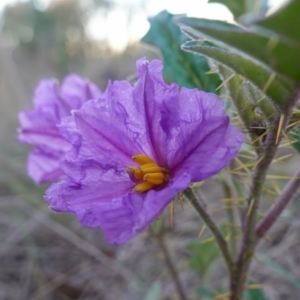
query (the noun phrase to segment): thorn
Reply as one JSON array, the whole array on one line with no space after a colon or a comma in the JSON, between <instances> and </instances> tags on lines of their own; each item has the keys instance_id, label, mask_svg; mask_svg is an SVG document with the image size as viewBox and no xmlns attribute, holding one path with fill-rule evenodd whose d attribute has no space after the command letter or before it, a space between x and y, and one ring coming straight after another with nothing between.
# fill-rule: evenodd
<instances>
[{"instance_id":1,"label":"thorn","mask_svg":"<svg viewBox=\"0 0 300 300\"><path fill-rule=\"evenodd\" d=\"M221 85L220 85L214 90L216 91L220 89L221 88L232 79L235 77L235 74L232 74L222 82Z\"/></svg>"},{"instance_id":2,"label":"thorn","mask_svg":"<svg viewBox=\"0 0 300 300\"><path fill-rule=\"evenodd\" d=\"M175 210L174 203L174 199L173 199L170 204L170 228L173 229L174 221L174 214Z\"/></svg>"},{"instance_id":3,"label":"thorn","mask_svg":"<svg viewBox=\"0 0 300 300\"><path fill-rule=\"evenodd\" d=\"M274 143L278 144L279 139L281 131L282 131L283 122L285 117L282 113L280 117L277 133L276 140L276 142Z\"/></svg>"}]
</instances>

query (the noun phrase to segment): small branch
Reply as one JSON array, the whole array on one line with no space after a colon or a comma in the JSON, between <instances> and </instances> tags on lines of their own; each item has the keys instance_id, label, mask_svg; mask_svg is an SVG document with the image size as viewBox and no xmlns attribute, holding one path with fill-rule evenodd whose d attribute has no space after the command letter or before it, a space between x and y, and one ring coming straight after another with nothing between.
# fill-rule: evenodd
<instances>
[{"instance_id":1,"label":"small branch","mask_svg":"<svg viewBox=\"0 0 300 300\"><path fill-rule=\"evenodd\" d=\"M277 130L280 118L280 114L278 113L275 118L272 131L267 136L266 145L261 155L256 159L261 160L254 172L249 194L248 199L248 215L246 222L242 245L236 264L237 268L231 279L231 295L230 300L238 300L242 299L246 278L247 272L251 262L251 258L253 257L256 244L255 226L257 218L257 213L259 206L261 191L266 177L267 171L275 155L279 143L276 144Z\"/></svg>"},{"instance_id":2,"label":"small branch","mask_svg":"<svg viewBox=\"0 0 300 300\"><path fill-rule=\"evenodd\" d=\"M281 213L293 198L297 192L300 187L300 169L299 169L285 187L281 194L277 199L276 203L272 206L264 217L256 227L256 234L258 238L260 238L264 236L280 215Z\"/></svg>"},{"instance_id":3,"label":"small branch","mask_svg":"<svg viewBox=\"0 0 300 300\"><path fill-rule=\"evenodd\" d=\"M229 225L230 239L229 241L231 253L233 258L236 256L237 248L236 237L238 233L237 233L235 212L235 208L234 204L228 204L228 206L226 209L228 220ZM228 199L232 198L232 193L230 185L224 180L222 183L225 196Z\"/></svg>"},{"instance_id":4,"label":"small branch","mask_svg":"<svg viewBox=\"0 0 300 300\"><path fill-rule=\"evenodd\" d=\"M248 199L248 216L245 229L241 250L235 265L236 267L236 271L232 273L231 282L231 293L230 300L242 300L246 280L246 276L257 244L258 239L255 230L257 218L257 212L259 207L260 197L268 169L274 157L281 139L283 135L278 130L281 121L283 120L280 130L284 130L289 122L294 107L299 99L300 93L298 93L295 97L286 101L287 105L285 111L286 113L283 119L280 113L277 113L274 119L272 129L270 133L267 136L264 149L257 158L260 163L256 166L253 177Z\"/></svg>"},{"instance_id":5,"label":"small branch","mask_svg":"<svg viewBox=\"0 0 300 300\"><path fill-rule=\"evenodd\" d=\"M201 204L198 200L196 196L191 188L187 188L184 193L192 204L207 226L212 232L218 244L225 261L228 267L231 272L233 271L235 267L228 248L227 242L219 229L206 210Z\"/></svg>"},{"instance_id":6,"label":"small branch","mask_svg":"<svg viewBox=\"0 0 300 300\"><path fill-rule=\"evenodd\" d=\"M152 236L156 239L158 245L163 253L166 266L168 270L176 288L181 300L188 300L188 298L186 295L179 277L178 273L172 260L168 249L166 243L165 245L164 237L164 233L155 234L153 230L152 230L150 226L150 232Z\"/></svg>"}]
</instances>

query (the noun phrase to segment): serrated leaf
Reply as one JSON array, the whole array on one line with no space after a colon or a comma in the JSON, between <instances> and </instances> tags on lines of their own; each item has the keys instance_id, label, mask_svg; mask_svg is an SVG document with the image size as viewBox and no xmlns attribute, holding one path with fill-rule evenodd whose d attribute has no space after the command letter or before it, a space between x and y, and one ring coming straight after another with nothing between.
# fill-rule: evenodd
<instances>
[{"instance_id":1,"label":"serrated leaf","mask_svg":"<svg viewBox=\"0 0 300 300\"><path fill-rule=\"evenodd\" d=\"M159 48L163 56L164 62L164 75L167 80L171 82L175 82L180 86L191 88L197 87L199 89L216 93L216 89L221 83L221 82L217 74L206 74L210 69L206 58L197 56L183 51L180 46L189 39L180 31L180 30L177 24L172 21L174 16L166 11L164 11L149 20L151 25L150 29L142 39L143 42Z\"/></svg>"},{"instance_id":2,"label":"serrated leaf","mask_svg":"<svg viewBox=\"0 0 300 300\"><path fill-rule=\"evenodd\" d=\"M278 39L276 33L270 35L264 35L265 31L260 32L250 31L238 26L221 21L183 17L177 20L180 25L184 26L184 30L200 40L207 39L225 47L232 52L240 53L241 52L249 56L262 63L267 67L278 73L288 77L296 82L300 82L300 46L293 43L288 43L282 39Z\"/></svg>"},{"instance_id":3,"label":"serrated leaf","mask_svg":"<svg viewBox=\"0 0 300 300\"><path fill-rule=\"evenodd\" d=\"M282 39L290 39L290 41L299 45L300 45L300 31L298 26L295 26L295 20L298 20L300 12L300 0L293 0L286 3L284 7L275 13L266 18L255 23L255 24L259 26L275 32L280 35L282 35Z\"/></svg>"},{"instance_id":4,"label":"serrated leaf","mask_svg":"<svg viewBox=\"0 0 300 300\"><path fill-rule=\"evenodd\" d=\"M248 80L254 85L261 90L261 92L271 99L279 107L284 111L286 105L286 101L293 97L295 92L292 90L294 89L293 84L282 77L273 73L267 68L248 58L235 53L215 47L210 44L197 42L198 41L190 41L182 45L182 48L188 51L192 51L206 56L226 66L236 73Z\"/></svg>"}]
</instances>

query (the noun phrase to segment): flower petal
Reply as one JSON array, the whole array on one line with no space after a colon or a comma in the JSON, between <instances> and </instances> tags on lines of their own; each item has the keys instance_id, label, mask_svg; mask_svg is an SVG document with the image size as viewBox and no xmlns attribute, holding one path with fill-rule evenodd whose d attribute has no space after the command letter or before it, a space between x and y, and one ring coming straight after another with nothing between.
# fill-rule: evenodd
<instances>
[{"instance_id":1,"label":"flower petal","mask_svg":"<svg viewBox=\"0 0 300 300\"><path fill-rule=\"evenodd\" d=\"M29 174L36 182L40 182L52 181L61 179L61 175L62 171L58 171L58 161L64 156L65 152L71 149L72 145L63 138L57 126L64 117L69 117L72 109L78 108L87 100L98 97L101 93L99 89L93 84L77 75L71 73L64 81L60 90L57 80L51 79L47 79L41 80L35 90L33 99L35 110L31 111L24 111L19 113L19 122L21 127L19 130L18 139L22 142L36 146L36 150L33 151L28 160L28 166ZM71 143L79 142L80 137L70 125L65 131L72 135ZM44 156L44 162L41 160ZM48 162L49 166L45 166ZM43 170L46 173L42 174ZM58 176L55 178L55 173Z\"/></svg>"},{"instance_id":2,"label":"flower petal","mask_svg":"<svg viewBox=\"0 0 300 300\"><path fill-rule=\"evenodd\" d=\"M70 112L70 108L63 100L59 94L59 87L58 82L54 79L44 79L39 82L37 87L35 88L33 100L35 108L42 115L44 119L53 124L59 123L61 118L68 115Z\"/></svg>"},{"instance_id":3,"label":"flower petal","mask_svg":"<svg viewBox=\"0 0 300 300\"><path fill-rule=\"evenodd\" d=\"M52 151L51 153L47 153L38 148L31 151L28 157L27 170L29 175L35 182L39 184L47 182L65 178L65 176L60 167L59 163L62 153L57 151Z\"/></svg>"},{"instance_id":4,"label":"flower petal","mask_svg":"<svg viewBox=\"0 0 300 300\"><path fill-rule=\"evenodd\" d=\"M134 184L127 179L122 181L103 181L95 185L83 185L69 181L63 181L54 184L46 191L45 200L50 203L50 208L59 212L71 212L75 213L81 222L85 225L91 227L95 227L100 225L98 216L88 217L93 215L94 209L103 204L112 202L113 199L121 196L131 191Z\"/></svg>"},{"instance_id":5,"label":"flower petal","mask_svg":"<svg viewBox=\"0 0 300 300\"><path fill-rule=\"evenodd\" d=\"M139 78L134 87L133 96L133 105L138 113L136 117L139 122L144 129L145 133L145 137L149 146L149 152L145 152L157 162L163 166L165 163L165 157L161 151L161 147L158 147L165 138L165 134L160 125L161 114L160 113L160 105L165 93L167 93L169 88L173 90L175 87L176 91L178 86L174 85L170 87L163 81L162 74L163 64L158 60L152 60L150 63L143 58L137 61L137 70Z\"/></svg>"},{"instance_id":6,"label":"flower petal","mask_svg":"<svg viewBox=\"0 0 300 300\"><path fill-rule=\"evenodd\" d=\"M132 187L126 181L115 184L109 183L102 183L97 186L86 186L62 182L51 186L46 193L45 199L50 203L50 207L57 211L71 212L75 213L82 224L91 227L101 227L109 243L114 244L120 244L137 235L146 228L161 214L163 210L178 193L186 188L190 183L190 176L185 173L179 177L175 178L165 187L160 190L152 190L147 193L138 194L130 191Z\"/></svg>"},{"instance_id":7,"label":"flower petal","mask_svg":"<svg viewBox=\"0 0 300 300\"><path fill-rule=\"evenodd\" d=\"M51 122L46 119L41 115L39 111L23 111L25 112L20 112L18 116L21 127L19 130L19 133L18 137L19 141L33 145L36 145L40 147L44 147L49 150L66 151L70 149L70 144L63 139L59 132L58 128Z\"/></svg>"},{"instance_id":8,"label":"flower petal","mask_svg":"<svg viewBox=\"0 0 300 300\"><path fill-rule=\"evenodd\" d=\"M71 74L64 78L61 88L61 96L69 106L73 109L77 109L81 107L86 101L93 99L97 99L101 94L100 89L94 84L76 74Z\"/></svg>"},{"instance_id":9,"label":"flower petal","mask_svg":"<svg viewBox=\"0 0 300 300\"><path fill-rule=\"evenodd\" d=\"M161 111L162 114L161 125L165 132L167 137L163 146L165 150L165 154L168 158L168 166L174 175L181 172L188 172L192 177L192 181L200 181L214 175L228 163L230 159L234 157L240 148L243 141L243 137L236 128L229 124L229 119L224 113L224 104L216 95L208 93L201 92L195 89L193 90L183 88L178 95L170 94L164 99Z\"/></svg>"}]
</instances>

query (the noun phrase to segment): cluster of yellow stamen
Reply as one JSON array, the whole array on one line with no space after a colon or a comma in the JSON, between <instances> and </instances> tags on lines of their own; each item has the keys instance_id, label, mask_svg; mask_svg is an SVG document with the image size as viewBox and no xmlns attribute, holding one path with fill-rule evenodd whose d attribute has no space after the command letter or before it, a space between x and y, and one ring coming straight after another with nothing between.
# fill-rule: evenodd
<instances>
[{"instance_id":1,"label":"cluster of yellow stamen","mask_svg":"<svg viewBox=\"0 0 300 300\"><path fill-rule=\"evenodd\" d=\"M137 185L134 187L133 191L141 193L161 185L169 180L168 170L159 166L154 160L147 156L143 154L132 155L132 160L140 165L139 167L131 166L126 168L126 172L132 176L137 181Z\"/></svg>"}]
</instances>

